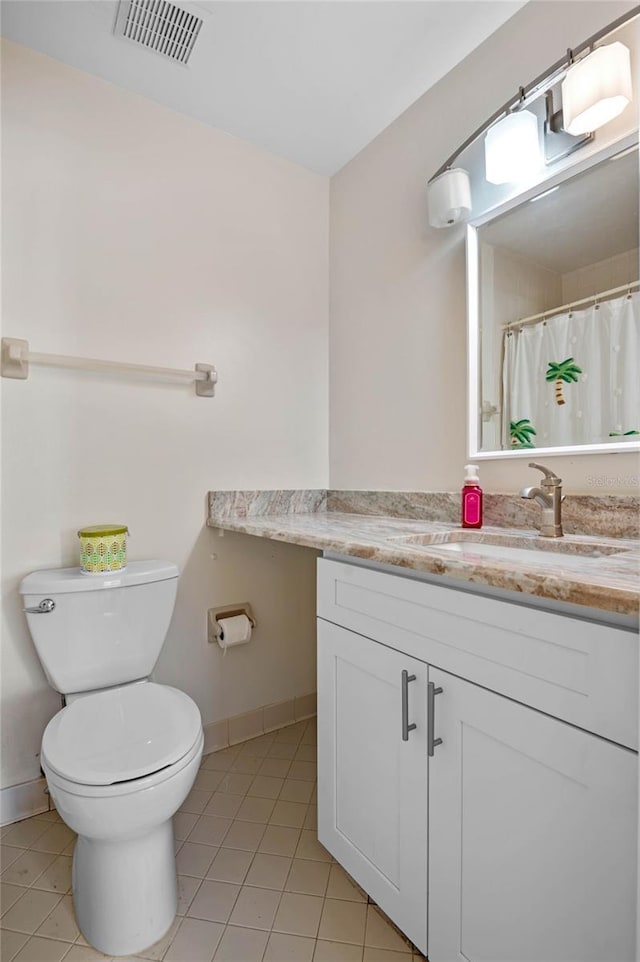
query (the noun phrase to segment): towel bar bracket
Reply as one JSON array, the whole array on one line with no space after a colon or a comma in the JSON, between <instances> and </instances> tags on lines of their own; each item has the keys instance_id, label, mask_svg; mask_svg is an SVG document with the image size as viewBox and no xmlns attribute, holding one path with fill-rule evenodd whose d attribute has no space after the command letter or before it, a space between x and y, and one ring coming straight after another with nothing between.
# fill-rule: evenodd
<instances>
[{"instance_id":1,"label":"towel bar bracket","mask_svg":"<svg viewBox=\"0 0 640 962\"><path fill-rule=\"evenodd\" d=\"M1 344L1 364L0 369L2 377L21 379L28 379L28 354L29 348L28 341L22 339L3 337Z\"/></svg>"},{"instance_id":2,"label":"towel bar bracket","mask_svg":"<svg viewBox=\"0 0 640 962\"><path fill-rule=\"evenodd\" d=\"M215 369L212 365L200 363L196 363L195 368L195 372L206 372L207 376L206 379L199 379L195 381L195 385L196 395L202 397L213 397L215 394L215 386L217 382L217 373Z\"/></svg>"}]
</instances>

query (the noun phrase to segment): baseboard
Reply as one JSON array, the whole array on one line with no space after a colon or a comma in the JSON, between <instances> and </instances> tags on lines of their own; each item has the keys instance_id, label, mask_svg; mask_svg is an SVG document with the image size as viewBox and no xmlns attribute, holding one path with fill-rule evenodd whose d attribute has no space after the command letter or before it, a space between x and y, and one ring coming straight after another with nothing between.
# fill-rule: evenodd
<instances>
[{"instance_id":1,"label":"baseboard","mask_svg":"<svg viewBox=\"0 0 640 962\"><path fill-rule=\"evenodd\" d=\"M49 796L46 792L46 782L44 778L39 778L20 784L0 789L0 825L4 826L37 814L49 811L50 807Z\"/></svg>"},{"instance_id":2,"label":"baseboard","mask_svg":"<svg viewBox=\"0 0 640 962\"><path fill-rule=\"evenodd\" d=\"M204 725L204 754L208 754L256 737L273 730L285 727L315 716L317 708L316 693L313 692L284 701L263 706L248 712Z\"/></svg>"}]
</instances>

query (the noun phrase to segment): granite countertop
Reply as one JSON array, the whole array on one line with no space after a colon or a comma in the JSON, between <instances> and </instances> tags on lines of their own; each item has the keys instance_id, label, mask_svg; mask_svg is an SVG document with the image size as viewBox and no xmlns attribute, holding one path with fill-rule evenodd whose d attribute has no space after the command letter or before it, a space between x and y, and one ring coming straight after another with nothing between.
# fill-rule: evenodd
<instances>
[{"instance_id":1,"label":"granite countertop","mask_svg":"<svg viewBox=\"0 0 640 962\"><path fill-rule=\"evenodd\" d=\"M618 527L625 537L609 537L579 533L566 534L563 539L541 539L537 531L493 523L473 532L448 519L459 503L459 495L424 495L413 517L390 501L394 493L384 493L388 498L350 498L322 491L272 492L210 492L208 526L263 537L448 578L636 617L640 600L640 540L628 536L637 523L637 503L617 507ZM600 502L592 507L594 512L603 511L602 499L585 499L582 506L583 517L590 512L585 501ZM493 514L501 520L509 516L509 506L492 506ZM482 555L482 545L493 545L491 558ZM376 507L387 509L390 513L373 514ZM453 552L444 546L453 542L459 542ZM519 551L537 547L541 549L522 555ZM506 546L517 549L515 553L501 552ZM626 521L621 518L627 508L630 514ZM464 541L464 553L455 553Z\"/></svg>"}]
</instances>

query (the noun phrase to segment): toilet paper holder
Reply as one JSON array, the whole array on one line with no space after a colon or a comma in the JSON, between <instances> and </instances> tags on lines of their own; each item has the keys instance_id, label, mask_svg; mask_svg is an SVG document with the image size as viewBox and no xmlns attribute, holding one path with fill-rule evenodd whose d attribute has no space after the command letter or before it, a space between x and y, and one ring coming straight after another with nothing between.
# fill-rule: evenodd
<instances>
[{"instance_id":1,"label":"toilet paper holder","mask_svg":"<svg viewBox=\"0 0 640 962\"><path fill-rule=\"evenodd\" d=\"M207 621L208 627L207 637L209 643L219 643L222 630L219 620L221 618L228 618L240 615L246 615L250 622L253 630L257 625L250 602L241 603L223 606L208 609L207 613L208 617Z\"/></svg>"}]
</instances>

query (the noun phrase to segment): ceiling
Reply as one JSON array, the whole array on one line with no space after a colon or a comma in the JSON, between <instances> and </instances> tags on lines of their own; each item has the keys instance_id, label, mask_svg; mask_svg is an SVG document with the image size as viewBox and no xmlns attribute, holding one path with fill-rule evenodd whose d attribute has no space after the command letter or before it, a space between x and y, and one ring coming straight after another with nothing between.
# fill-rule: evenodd
<instances>
[{"instance_id":1,"label":"ceiling","mask_svg":"<svg viewBox=\"0 0 640 962\"><path fill-rule=\"evenodd\" d=\"M118 3L111 0L2 0L0 7L2 35L241 138L320 173L330 175L336 172L427 90L524 5L525 0L248 0L206 0L178 5L204 19L188 68L173 62L113 33Z\"/></svg>"},{"instance_id":2,"label":"ceiling","mask_svg":"<svg viewBox=\"0 0 640 962\"><path fill-rule=\"evenodd\" d=\"M638 150L633 149L602 163L597 164L586 172L567 180L556 190L541 193L539 199L522 204L480 229L482 241L511 251L561 275L638 247L639 219L638 169Z\"/></svg>"}]
</instances>

